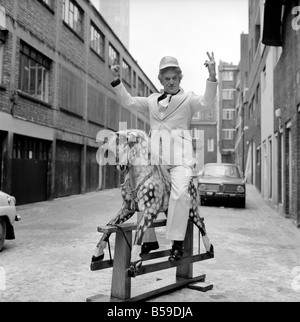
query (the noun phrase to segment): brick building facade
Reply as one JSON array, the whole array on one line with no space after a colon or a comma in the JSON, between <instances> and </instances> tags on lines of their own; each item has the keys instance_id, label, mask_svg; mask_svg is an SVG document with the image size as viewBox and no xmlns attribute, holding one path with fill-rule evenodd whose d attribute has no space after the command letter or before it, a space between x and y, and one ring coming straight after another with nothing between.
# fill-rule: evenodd
<instances>
[{"instance_id":1,"label":"brick building facade","mask_svg":"<svg viewBox=\"0 0 300 322\"><path fill-rule=\"evenodd\" d=\"M282 52L274 69L274 111L274 132L276 139L276 170L277 192L278 197L275 204L279 206L280 211L286 216L293 219L300 228L300 186L299 182L300 166L300 62L300 29L299 24L300 0L290 1L277 1L275 5L269 1L265 2L263 43L267 46L274 48L280 47Z\"/></svg>"},{"instance_id":2,"label":"brick building facade","mask_svg":"<svg viewBox=\"0 0 300 322\"><path fill-rule=\"evenodd\" d=\"M99 167L96 161L96 155L99 145L96 141L97 133L103 129L115 131L119 130L119 122L127 122L128 127L134 127L149 131L148 119L124 108L117 99L110 86L111 77L110 66L113 61L117 61L122 67L121 76L127 88L132 95L147 96L157 90L122 43L89 0L1 0L0 41L0 162L0 189L15 196L19 204L42 201L58 197L116 187L119 183L119 175L113 166Z\"/></svg>"},{"instance_id":3,"label":"brick building facade","mask_svg":"<svg viewBox=\"0 0 300 322\"><path fill-rule=\"evenodd\" d=\"M221 156L219 160L223 163L235 163L235 151L236 129L236 107L238 96L236 88L238 72L238 66L221 61L218 66L219 90L219 113L218 117L219 127L219 151Z\"/></svg>"}]
</instances>

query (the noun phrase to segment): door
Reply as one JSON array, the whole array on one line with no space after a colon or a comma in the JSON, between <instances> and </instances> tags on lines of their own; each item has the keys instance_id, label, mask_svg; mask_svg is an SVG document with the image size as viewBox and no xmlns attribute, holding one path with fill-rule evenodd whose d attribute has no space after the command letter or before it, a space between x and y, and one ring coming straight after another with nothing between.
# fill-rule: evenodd
<instances>
[{"instance_id":1,"label":"door","mask_svg":"<svg viewBox=\"0 0 300 322\"><path fill-rule=\"evenodd\" d=\"M17 199L17 205L39 202L47 200L48 194L48 160L50 142L33 138L18 135L14 135L12 167L12 190L11 194Z\"/></svg>"},{"instance_id":2,"label":"door","mask_svg":"<svg viewBox=\"0 0 300 322\"><path fill-rule=\"evenodd\" d=\"M58 140L56 146L55 174L55 190L54 194L55 198L68 196L81 193L81 152L82 146L80 145Z\"/></svg>"},{"instance_id":3,"label":"door","mask_svg":"<svg viewBox=\"0 0 300 322\"><path fill-rule=\"evenodd\" d=\"M96 159L97 148L87 147L86 166L86 192L98 191L99 187L99 177L100 175L99 166Z\"/></svg>"}]
</instances>

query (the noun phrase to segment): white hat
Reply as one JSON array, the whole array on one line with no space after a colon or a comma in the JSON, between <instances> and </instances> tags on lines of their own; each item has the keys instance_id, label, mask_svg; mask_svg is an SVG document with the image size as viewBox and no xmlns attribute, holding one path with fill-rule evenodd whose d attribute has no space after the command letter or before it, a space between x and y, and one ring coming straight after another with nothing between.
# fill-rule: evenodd
<instances>
[{"instance_id":1,"label":"white hat","mask_svg":"<svg viewBox=\"0 0 300 322\"><path fill-rule=\"evenodd\" d=\"M159 69L161 70L169 67L179 67L179 64L177 59L171 56L167 56L163 57L160 63Z\"/></svg>"}]
</instances>

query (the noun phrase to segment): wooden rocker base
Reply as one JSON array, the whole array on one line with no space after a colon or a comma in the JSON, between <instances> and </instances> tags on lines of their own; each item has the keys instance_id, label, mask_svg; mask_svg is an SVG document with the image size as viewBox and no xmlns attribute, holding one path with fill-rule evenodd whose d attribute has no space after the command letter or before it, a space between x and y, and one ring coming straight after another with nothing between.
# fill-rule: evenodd
<instances>
[{"instance_id":1,"label":"wooden rocker base","mask_svg":"<svg viewBox=\"0 0 300 322\"><path fill-rule=\"evenodd\" d=\"M103 295L99 295L93 296L87 299L87 302L133 302L144 301L164 294L173 291L186 287L194 283L205 282L206 275L203 275L189 279L185 278L169 278L165 280L158 281L153 284L144 287L137 292L136 290L133 290L130 298L125 300L121 300L121 299Z\"/></svg>"},{"instance_id":2,"label":"wooden rocker base","mask_svg":"<svg viewBox=\"0 0 300 322\"><path fill-rule=\"evenodd\" d=\"M131 289L131 277L128 276L128 269L130 265L131 252L128 243L132 246L132 231L136 229L136 224L122 224L122 232L116 227L107 226L98 228L98 232L116 233L116 237L114 257L112 260L105 260L91 265L91 270L96 271L109 268L113 268L111 293L110 296L101 294L87 298L86 302L135 302L148 300L166 293L186 287L196 290L204 292L212 289L212 285L204 284L206 275L193 277L193 263L211 259L215 256L207 253L201 254L193 254L193 223L189 221L186 236L184 243L184 254L181 260L177 263L172 263L167 259L170 254L170 249L158 251L142 256L143 265L136 276L139 276L176 267L175 276L162 280L150 284L137 289ZM154 222L153 227L158 227L165 226L166 220ZM158 262L147 262L154 259L162 259Z\"/></svg>"}]
</instances>

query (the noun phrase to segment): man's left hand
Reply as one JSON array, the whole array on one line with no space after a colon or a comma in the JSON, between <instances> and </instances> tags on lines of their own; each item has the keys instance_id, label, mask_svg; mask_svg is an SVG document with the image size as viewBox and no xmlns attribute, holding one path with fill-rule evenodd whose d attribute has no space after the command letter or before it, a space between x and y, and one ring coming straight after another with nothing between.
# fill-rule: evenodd
<instances>
[{"instance_id":1,"label":"man's left hand","mask_svg":"<svg viewBox=\"0 0 300 322\"><path fill-rule=\"evenodd\" d=\"M206 60L204 65L208 68L210 78L215 79L216 77L216 65L213 51L211 54L208 52L207 53L209 60Z\"/></svg>"}]
</instances>

